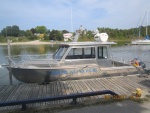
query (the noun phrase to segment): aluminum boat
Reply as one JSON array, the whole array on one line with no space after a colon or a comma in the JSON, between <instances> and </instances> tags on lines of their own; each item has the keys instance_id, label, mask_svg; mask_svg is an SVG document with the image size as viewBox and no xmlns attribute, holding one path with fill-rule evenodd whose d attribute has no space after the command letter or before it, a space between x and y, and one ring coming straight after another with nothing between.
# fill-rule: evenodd
<instances>
[{"instance_id":1,"label":"aluminum boat","mask_svg":"<svg viewBox=\"0 0 150 113\"><path fill-rule=\"evenodd\" d=\"M118 62L120 61L115 61L111 58L110 51L110 46L117 43L111 42L109 42L104 39L101 39L99 42L97 38L97 41L93 42L67 42L59 43L59 47L55 53L51 56L45 54L45 58L39 59L31 58L31 56L30 55L29 59L24 59L20 62L21 61L16 61L11 57L5 57L8 61L9 65L5 65L12 73L15 78L23 82L28 83L44 83L54 81L62 80L77 79L81 79L99 77L103 77L120 76L132 74L136 74L138 73L137 69L128 63ZM107 37L108 36L104 33L100 35L97 35L102 37L103 38ZM104 36L101 35L106 35Z\"/></svg>"}]
</instances>

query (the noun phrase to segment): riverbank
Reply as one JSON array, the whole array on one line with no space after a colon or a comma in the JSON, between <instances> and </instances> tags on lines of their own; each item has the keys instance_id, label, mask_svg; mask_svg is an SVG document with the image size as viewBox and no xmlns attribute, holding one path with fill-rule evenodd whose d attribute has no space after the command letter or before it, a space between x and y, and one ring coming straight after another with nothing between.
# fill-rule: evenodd
<instances>
[{"instance_id":1,"label":"riverbank","mask_svg":"<svg viewBox=\"0 0 150 113\"><path fill-rule=\"evenodd\" d=\"M49 44L57 44L60 42L56 41L52 41L46 42L38 40L33 40L35 41L21 42L11 42L11 45L41 45L44 44L42 45L46 44L44 45ZM127 41L123 40L108 40L111 42L112 41L118 44L117 45L117 46L126 45L124 44L128 44L132 41L126 40ZM0 45L7 45L7 43L0 43ZM81 40L81 42L82 42L82 41Z\"/></svg>"},{"instance_id":2,"label":"riverbank","mask_svg":"<svg viewBox=\"0 0 150 113\"><path fill-rule=\"evenodd\" d=\"M59 42L43 42L39 40L34 40L36 41L23 42L12 42L11 45L35 45L48 44L57 44ZM0 45L7 45L7 43L0 43Z\"/></svg>"}]
</instances>

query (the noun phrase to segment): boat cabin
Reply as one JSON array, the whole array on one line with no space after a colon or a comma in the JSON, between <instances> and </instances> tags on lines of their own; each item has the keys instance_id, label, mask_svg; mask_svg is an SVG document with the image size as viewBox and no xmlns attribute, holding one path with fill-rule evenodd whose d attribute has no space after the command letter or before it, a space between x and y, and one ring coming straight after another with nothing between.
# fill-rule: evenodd
<instances>
[{"instance_id":1,"label":"boat cabin","mask_svg":"<svg viewBox=\"0 0 150 113\"><path fill-rule=\"evenodd\" d=\"M115 44L117 43L111 42L72 42L70 43L61 43L58 49L54 55L53 54L53 59L59 61L63 64L66 65L70 65L70 63L72 63L76 65L79 64L95 64L99 65L103 67L108 67L112 66L112 62L110 56L110 48L109 50L110 45Z\"/></svg>"}]
</instances>

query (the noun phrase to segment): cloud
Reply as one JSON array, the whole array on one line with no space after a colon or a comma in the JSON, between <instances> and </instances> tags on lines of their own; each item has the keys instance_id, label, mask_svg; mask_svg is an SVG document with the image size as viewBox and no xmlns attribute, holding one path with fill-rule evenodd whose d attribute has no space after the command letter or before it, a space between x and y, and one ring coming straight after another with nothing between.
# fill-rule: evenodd
<instances>
[{"instance_id":1,"label":"cloud","mask_svg":"<svg viewBox=\"0 0 150 113\"><path fill-rule=\"evenodd\" d=\"M54 0L56 1L48 0L1 0L0 9L0 20L1 24L0 29L2 29L7 26L16 24L17 25L22 29L29 29L33 27L35 27L39 25L45 25L47 28L52 29L65 29L70 30L71 18L71 7L72 9L72 13L73 23L74 29L77 29L81 25L85 26L88 29L95 29L99 27L121 28L122 29L136 27L139 19L142 17L141 22L144 17L145 13L148 8L150 4L150 0L120 0L122 1L114 0L61 0Z\"/></svg>"}]
</instances>

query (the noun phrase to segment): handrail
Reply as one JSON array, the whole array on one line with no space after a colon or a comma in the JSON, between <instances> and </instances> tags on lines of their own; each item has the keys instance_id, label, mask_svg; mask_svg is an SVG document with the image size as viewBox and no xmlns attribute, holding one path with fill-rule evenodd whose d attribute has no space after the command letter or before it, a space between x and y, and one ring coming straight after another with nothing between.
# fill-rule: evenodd
<instances>
[{"instance_id":1,"label":"handrail","mask_svg":"<svg viewBox=\"0 0 150 113\"><path fill-rule=\"evenodd\" d=\"M46 60L45 62L49 64L48 65L50 66L50 69L52 67L50 63Z\"/></svg>"},{"instance_id":2,"label":"handrail","mask_svg":"<svg viewBox=\"0 0 150 113\"><path fill-rule=\"evenodd\" d=\"M33 55L14 55L9 57L15 57L24 56L28 57L31 56L29 57L36 56L43 56L54 55L52 54L44 54L38 55L40 54L37 54ZM7 55L6 57L8 57Z\"/></svg>"},{"instance_id":3,"label":"handrail","mask_svg":"<svg viewBox=\"0 0 150 113\"><path fill-rule=\"evenodd\" d=\"M52 56L52 54L43 54L41 55L18 55L9 57L7 56L6 55L5 59L8 63L8 59L10 59L10 61L14 64L12 65L16 65L19 63L16 62L17 60L21 62L18 64L23 63L27 66L28 66L28 65L25 60L32 60L33 58L34 62L36 60L42 60L43 61L51 67L51 63L50 65L49 60L52 60L47 58L49 56L49 55ZM17 57L21 57L19 56L23 56L24 59L15 58ZM43 60L42 57L46 57L46 59ZM31 57L38 57L36 59ZM39 59L39 57L40 57L40 58Z\"/></svg>"},{"instance_id":4,"label":"handrail","mask_svg":"<svg viewBox=\"0 0 150 113\"><path fill-rule=\"evenodd\" d=\"M13 63L15 65L17 64L9 57L5 57L5 59L8 63L9 65L9 61ZM6 60L6 58L7 58L7 59Z\"/></svg>"},{"instance_id":5,"label":"handrail","mask_svg":"<svg viewBox=\"0 0 150 113\"><path fill-rule=\"evenodd\" d=\"M77 98L92 96L100 95L109 94L114 96L118 96L119 95L114 92L109 90L103 90L101 91L87 92L83 93L73 94L66 95L56 96L41 98L30 99L22 100L12 101L0 102L0 107L8 106L21 105L22 105L22 106L21 110L24 111L27 109L27 105L25 104L34 103L42 102L51 101L62 100L66 99L70 99L74 100L72 102L75 106L77 103Z\"/></svg>"}]
</instances>

